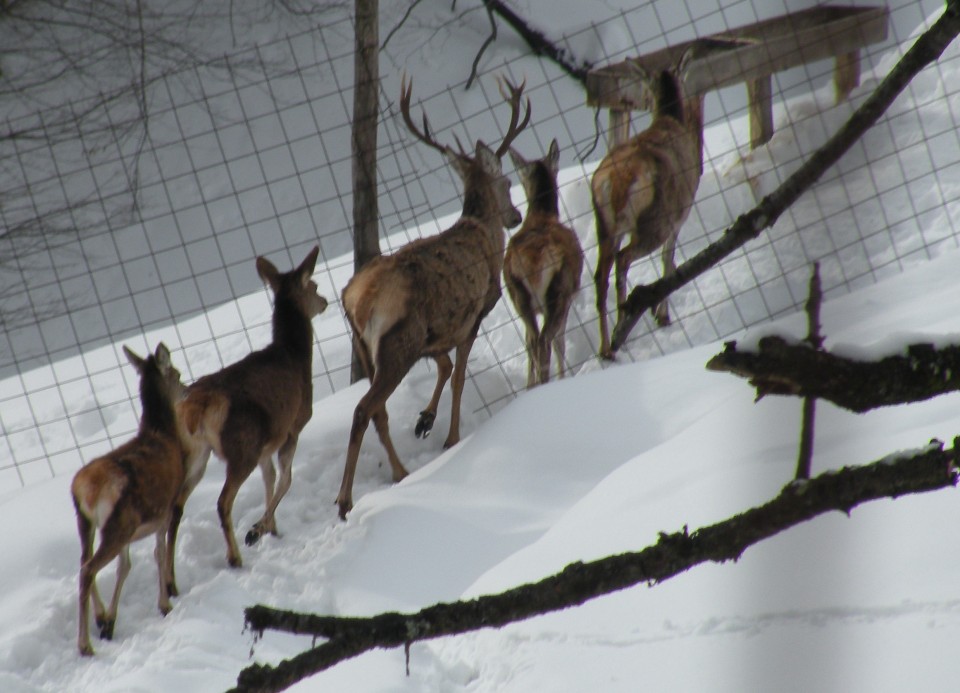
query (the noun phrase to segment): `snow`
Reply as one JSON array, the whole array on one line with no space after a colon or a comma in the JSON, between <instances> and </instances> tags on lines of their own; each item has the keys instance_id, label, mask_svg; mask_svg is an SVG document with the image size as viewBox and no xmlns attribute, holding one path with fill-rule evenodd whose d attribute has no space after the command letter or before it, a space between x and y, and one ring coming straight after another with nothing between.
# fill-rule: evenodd
<instances>
[{"instance_id":1,"label":"snow","mask_svg":"<svg viewBox=\"0 0 960 693\"><path fill-rule=\"evenodd\" d=\"M617 365L594 362L591 282L587 280L577 306L592 334L571 333L568 355L586 362L575 376L513 397L525 378L522 358L494 377L484 371L496 351L520 350L509 307L503 300L490 321L507 325L476 344L470 368L476 375L466 391L460 444L442 451L450 396L443 397L434 436L418 441L411 433L418 412L434 387L431 364L418 364L388 403L395 444L411 475L399 484L390 484L385 455L370 432L362 449L354 488L355 507L345 522L338 522L335 503L354 406L367 386L362 383L335 391L318 388L313 417L299 440L293 487L278 509L280 536L243 549L244 568L228 568L214 504L223 481L223 464L212 463L187 506L177 549L180 596L165 619L157 613L154 559L149 541L134 545L113 642L94 641L95 658L80 658L76 651L78 553L68 471L115 436L125 436L137 414L126 401L136 387L128 367L118 380L119 343L58 363L57 372L85 369L93 374L75 393L54 388L52 373L37 370L11 382L24 389L52 387L47 399L23 395L28 406L4 409L4 422L29 415L31 409L62 408L84 413L85 425L69 435L45 430L44 440L10 442L63 452L50 463L62 467L52 478L0 496L0 691L221 691L251 662L275 663L310 647L310 639L271 633L258 640L243 629L243 608L257 603L332 615L368 615L497 591L546 576L571 562L642 548L656 541L658 533L709 525L776 496L794 473L801 403L787 398L754 399L754 391L743 380L703 369L708 359L723 348L717 341L650 359L650 345L640 339ZM653 587L641 585L579 607L490 631L414 644L407 677L400 649L364 654L293 687L298 691L952 691L960 674L954 644L960 635L960 554L953 547L960 516L955 490L875 502L855 508L850 517L834 512L780 534L746 551L736 564L705 565ZM904 225L891 238L905 244L918 233L928 239L952 238L951 221L959 209L951 174L926 154L960 161L960 146L951 134L955 99L928 77L896 103L890 119L912 116L920 130L896 129L886 121L771 233L785 238L806 234L804 211L861 192L865 200L904 191L910 205L929 204L914 226ZM897 353L916 340L945 346L960 336L960 289L956 267L960 254L951 240L848 295L828 294L821 315L828 348L868 357ZM893 455L957 436L958 394L856 416L825 403L819 404L813 473ZM736 191L742 208L817 145L850 108L829 106L818 94L795 101L790 127L781 119L774 142L742 161L717 157L705 178L696 215L705 218L712 190ZM182 349L173 358L188 380L221 366L221 354L238 357L267 341L270 305L265 292L147 335L130 346L141 353L161 339ZM313 321L324 363L348 358L342 318L335 305ZM581 168L565 171L564 204L583 240L592 234ZM260 517L264 495L258 477L245 483L233 514L240 532ZM742 346L764 334L804 335L805 315L789 315L736 337ZM960 68L957 45L929 73L956 84ZM681 330L696 333L700 315L655 335L663 343L686 343ZM938 171L936 202L922 202L934 185L899 185L905 174L910 181ZM332 262L330 293L349 278L349 261ZM888 247L851 260L875 268L888 263ZM763 273L777 271L776 254L756 255L752 268ZM938 137L938 146L920 150L909 140L919 132ZM700 282L704 293L724 287L714 276ZM99 576L103 593L112 588L110 569ZM711 142L722 142L728 131L710 132ZM241 327L257 321L263 326L251 335ZM843 214L830 232L844 234Z\"/></svg>"}]
</instances>

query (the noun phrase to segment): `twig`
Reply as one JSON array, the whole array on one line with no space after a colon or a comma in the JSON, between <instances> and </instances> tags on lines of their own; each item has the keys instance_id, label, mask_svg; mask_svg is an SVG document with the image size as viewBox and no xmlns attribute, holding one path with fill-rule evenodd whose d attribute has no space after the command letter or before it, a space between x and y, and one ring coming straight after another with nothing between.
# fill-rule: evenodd
<instances>
[{"instance_id":1,"label":"twig","mask_svg":"<svg viewBox=\"0 0 960 693\"><path fill-rule=\"evenodd\" d=\"M479 63L485 50L492 42L496 40L498 30L493 11L487 2L484 2L491 28L491 32L481 46L474 58L471 69L471 72L466 84L465 89L469 89L474 81L477 77Z\"/></svg>"},{"instance_id":2,"label":"twig","mask_svg":"<svg viewBox=\"0 0 960 693\"><path fill-rule=\"evenodd\" d=\"M796 475L795 479L809 479L811 471L814 441L816 398L809 395L803 399L801 434ZM821 350L823 343L823 338L820 333L820 312L822 300L822 294L819 270L819 263L814 263L806 306L808 318L808 334L806 341L814 350Z\"/></svg>"}]
</instances>

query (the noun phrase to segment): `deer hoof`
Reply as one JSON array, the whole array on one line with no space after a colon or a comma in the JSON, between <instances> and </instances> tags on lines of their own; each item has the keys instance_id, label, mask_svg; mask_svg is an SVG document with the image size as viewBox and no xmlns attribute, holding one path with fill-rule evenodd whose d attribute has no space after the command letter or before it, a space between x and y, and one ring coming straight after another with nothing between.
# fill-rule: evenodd
<instances>
[{"instance_id":1,"label":"deer hoof","mask_svg":"<svg viewBox=\"0 0 960 693\"><path fill-rule=\"evenodd\" d=\"M90 644L89 644L79 646L79 654L84 657L90 657L94 656L94 650Z\"/></svg>"},{"instance_id":2,"label":"deer hoof","mask_svg":"<svg viewBox=\"0 0 960 693\"><path fill-rule=\"evenodd\" d=\"M97 619L97 624L99 631L100 638L106 640L112 640L114 631L115 621L113 620L101 619Z\"/></svg>"},{"instance_id":3,"label":"deer hoof","mask_svg":"<svg viewBox=\"0 0 960 693\"><path fill-rule=\"evenodd\" d=\"M421 412L415 428L415 434L417 438L422 438L426 439L430 434L436 417L436 413L426 410Z\"/></svg>"},{"instance_id":4,"label":"deer hoof","mask_svg":"<svg viewBox=\"0 0 960 693\"><path fill-rule=\"evenodd\" d=\"M248 546L254 546L260 539L262 535L262 528L258 525L254 525L248 532L245 537L245 544Z\"/></svg>"},{"instance_id":5,"label":"deer hoof","mask_svg":"<svg viewBox=\"0 0 960 693\"><path fill-rule=\"evenodd\" d=\"M340 500L338 499L337 503L339 507L339 517L341 521L345 521L347 513L352 509L352 501L348 500Z\"/></svg>"}]
</instances>

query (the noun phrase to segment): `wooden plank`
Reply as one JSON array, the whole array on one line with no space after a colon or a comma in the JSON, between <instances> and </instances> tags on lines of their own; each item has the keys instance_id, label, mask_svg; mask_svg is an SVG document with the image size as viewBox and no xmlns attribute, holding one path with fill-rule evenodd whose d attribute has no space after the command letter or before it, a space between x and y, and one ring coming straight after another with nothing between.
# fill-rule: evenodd
<instances>
[{"instance_id":1,"label":"wooden plank","mask_svg":"<svg viewBox=\"0 0 960 693\"><path fill-rule=\"evenodd\" d=\"M609 119L608 150L624 142L629 138L630 118L630 111L615 109L610 109L609 114Z\"/></svg>"},{"instance_id":2,"label":"wooden plank","mask_svg":"<svg viewBox=\"0 0 960 693\"><path fill-rule=\"evenodd\" d=\"M886 7L836 7L826 6L790 14L699 39L710 41L705 54L692 60L687 70L685 84L692 93L700 93L762 78L791 67L837 56L847 56L867 45L886 39L889 11ZM652 73L675 66L680 56L694 42L690 41L590 72L587 78L588 105L598 107L646 110L644 103L648 99L637 79L637 66Z\"/></svg>"},{"instance_id":3,"label":"wooden plank","mask_svg":"<svg viewBox=\"0 0 960 693\"><path fill-rule=\"evenodd\" d=\"M749 102L749 118L751 138L751 149L767 143L773 135L772 96L772 79L770 75L746 82Z\"/></svg>"},{"instance_id":4,"label":"wooden plank","mask_svg":"<svg viewBox=\"0 0 960 693\"><path fill-rule=\"evenodd\" d=\"M848 97L851 91L859 85L860 81L860 66L859 51L854 51L846 54L839 55L836 60L834 75L834 83L836 102L838 103Z\"/></svg>"}]
</instances>

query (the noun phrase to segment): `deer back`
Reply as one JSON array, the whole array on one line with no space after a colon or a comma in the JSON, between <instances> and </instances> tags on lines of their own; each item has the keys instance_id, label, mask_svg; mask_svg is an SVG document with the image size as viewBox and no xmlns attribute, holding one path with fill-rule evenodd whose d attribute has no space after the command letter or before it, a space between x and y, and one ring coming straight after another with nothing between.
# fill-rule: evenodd
<instances>
[{"instance_id":1,"label":"deer back","mask_svg":"<svg viewBox=\"0 0 960 693\"><path fill-rule=\"evenodd\" d=\"M314 269L319 250L315 248L297 269L283 274L264 258L257 258L257 270L274 293L271 343L219 371L202 377L189 386L185 397L178 407L179 418L195 442L210 445L219 456L223 456L223 432L236 420L233 435L248 439L247 444L276 449L292 433L298 433L312 416L312 318L326 309L327 301L317 293L317 286L310 277Z\"/></svg>"},{"instance_id":2,"label":"deer back","mask_svg":"<svg viewBox=\"0 0 960 693\"><path fill-rule=\"evenodd\" d=\"M503 255L502 229L495 235L481 222L472 218L461 218L455 225L437 236L415 240L392 255L375 258L354 275L342 292L343 305L358 335L369 346L374 362L380 337L404 320L424 336L423 354L446 351L465 339L476 320L492 308L501 292L499 279Z\"/></svg>"},{"instance_id":3,"label":"deer back","mask_svg":"<svg viewBox=\"0 0 960 693\"><path fill-rule=\"evenodd\" d=\"M636 229L635 241L642 252L651 252L662 245L683 223L689 214L700 180L702 169L702 95L684 99L681 80L670 71L664 71L655 90L658 96L654 117L649 127L632 138L611 149L601 162L591 181L592 194L600 220L608 229L618 229L621 234L632 228Z\"/></svg>"},{"instance_id":4,"label":"deer back","mask_svg":"<svg viewBox=\"0 0 960 693\"><path fill-rule=\"evenodd\" d=\"M536 297L537 310L543 311L548 289L555 280L563 284L554 288L563 295L570 295L578 290L582 264L582 250L573 230L561 223L559 217L559 193L556 181L559 168L559 148L554 138L544 159L529 162L511 148L510 155L518 172L528 200L527 212L520 230L510 239L504 261L505 281L524 285L529 295Z\"/></svg>"},{"instance_id":5,"label":"deer back","mask_svg":"<svg viewBox=\"0 0 960 693\"><path fill-rule=\"evenodd\" d=\"M161 342L155 354L143 360L124 346L125 353L140 374L140 395L142 410L139 431L134 438L112 451L88 463L74 477L71 488L77 510L98 527L103 527L109 518L119 512L125 512L130 516L124 522L138 528L133 539L153 531L166 514L184 479L185 440L174 413L174 405L183 393L179 371L170 364L168 349Z\"/></svg>"}]
</instances>

